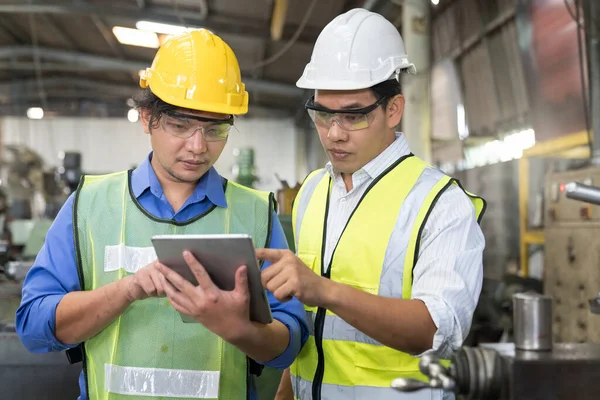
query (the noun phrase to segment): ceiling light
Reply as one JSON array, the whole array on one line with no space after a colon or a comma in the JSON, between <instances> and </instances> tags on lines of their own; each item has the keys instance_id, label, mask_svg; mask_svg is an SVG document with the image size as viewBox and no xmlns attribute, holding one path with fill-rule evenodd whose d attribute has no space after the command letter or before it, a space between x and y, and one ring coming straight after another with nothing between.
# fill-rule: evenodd
<instances>
[{"instance_id":1,"label":"ceiling light","mask_svg":"<svg viewBox=\"0 0 600 400\"><path fill-rule=\"evenodd\" d=\"M30 119L34 119L38 120L43 119L44 115L44 111L42 108L36 107L32 107L27 110L27 117Z\"/></svg>"},{"instance_id":2,"label":"ceiling light","mask_svg":"<svg viewBox=\"0 0 600 400\"><path fill-rule=\"evenodd\" d=\"M434 5L438 5L439 4L439 0L431 0L432 4Z\"/></svg>"},{"instance_id":3,"label":"ceiling light","mask_svg":"<svg viewBox=\"0 0 600 400\"><path fill-rule=\"evenodd\" d=\"M183 26L166 24L148 21L138 21L136 24L136 28L142 31L152 32L154 33L172 35L176 35L191 30Z\"/></svg>"},{"instance_id":4,"label":"ceiling light","mask_svg":"<svg viewBox=\"0 0 600 400\"><path fill-rule=\"evenodd\" d=\"M127 117L129 121L133 123L137 122L139 118L139 114L137 110L133 109L130 109L128 112Z\"/></svg>"},{"instance_id":5,"label":"ceiling light","mask_svg":"<svg viewBox=\"0 0 600 400\"><path fill-rule=\"evenodd\" d=\"M158 37L155 33L117 26L113 27L113 32L118 41L123 44L151 48L159 48L159 41Z\"/></svg>"}]
</instances>

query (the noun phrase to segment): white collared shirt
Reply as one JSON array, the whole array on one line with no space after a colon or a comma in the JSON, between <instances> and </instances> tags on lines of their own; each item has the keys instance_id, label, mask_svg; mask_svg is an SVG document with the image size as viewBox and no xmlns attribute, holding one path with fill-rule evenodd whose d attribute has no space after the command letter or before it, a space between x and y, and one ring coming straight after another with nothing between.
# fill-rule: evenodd
<instances>
[{"instance_id":1,"label":"white collared shirt","mask_svg":"<svg viewBox=\"0 0 600 400\"><path fill-rule=\"evenodd\" d=\"M424 354L432 352L441 357L448 357L460 347L469 332L473 315L481 290L483 273L482 254L485 244L484 237L476 218L475 209L471 201L459 187L452 185L440 197L434 207L426 223L422 234L418 261L415 267L412 294L412 298L422 300L428 309L437 328L433 343L433 347ZM398 133L394 142L374 159L352 175L353 188L347 191L342 177L329 162L325 167L333 179L327 224L324 265L329 265L334 249L351 214L370 183L397 160L411 152L403 135ZM402 285L402 276L398 276L398 285ZM394 230L403 229L395 225Z\"/></svg>"}]
</instances>

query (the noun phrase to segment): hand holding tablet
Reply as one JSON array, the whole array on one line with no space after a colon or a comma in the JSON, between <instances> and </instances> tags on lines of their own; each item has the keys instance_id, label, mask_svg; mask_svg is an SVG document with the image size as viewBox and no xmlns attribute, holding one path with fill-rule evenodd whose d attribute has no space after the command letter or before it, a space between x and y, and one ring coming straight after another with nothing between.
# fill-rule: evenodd
<instances>
[{"instance_id":1,"label":"hand holding tablet","mask_svg":"<svg viewBox=\"0 0 600 400\"><path fill-rule=\"evenodd\" d=\"M240 288L236 289L236 284L246 281L248 287L250 320L268 325L273 321L267 297L260 278L260 270L256 260L254 245L249 235L162 235L153 237L152 240L159 262L178 274L173 274L166 270L165 274L173 286L180 291L189 291L188 293L176 293L169 296L174 306L180 313L184 322L199 322L190 316L191 308L198 306L189 300L194 295L191 291L199 285L210 300L217 300L216 296L234 296L226 298L226 302L233 304L237 301L235 296L242 296ZM184 258L183 254L187 249L194 257ZM245 264L247 273L237 270ZM190 265L194 266L194 271L190 270ZM230 310L232 314L240 310ZM200 264L194 265L195 259Z\"/></svg>"}]
</instances>

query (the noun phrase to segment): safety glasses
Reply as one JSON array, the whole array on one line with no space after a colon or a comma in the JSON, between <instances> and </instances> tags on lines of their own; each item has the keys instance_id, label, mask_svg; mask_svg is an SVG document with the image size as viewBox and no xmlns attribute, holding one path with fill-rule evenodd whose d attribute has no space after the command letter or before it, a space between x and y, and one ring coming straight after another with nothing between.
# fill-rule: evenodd
<instances>
[{"instance_id":1,"label":"safety glasses","mask_svg":"<svg viewBox=\"0 0 600 400\"><path fill-rule=\"evenodd\" d=\"M233 126L234 120L233 116L223 119L214 119L171 111L167 111L162 114L160 122L163 130L176 137L183 139L187 139L193 136L197 131L201 131L204 138L207 142L221 141L227 139L230 131Z\"/></svg>"},{"instance_id":2,"label":"safety glasses","mask_svg":"<svg viewBox=\"0 0 600 400\"><path fill-rule=\"evenodd\" d=\"M338 110L332 110L321 106L314 103L314 95L305 103L305 107L310 117L316 126L329 129L333 123L335 121L340 128L347 131L354 131L368 128L373 119L370 113L376 109L380 105L384 102L385 97L379 98L374 104L360 109Z\"/></svg>"}]
</instances>

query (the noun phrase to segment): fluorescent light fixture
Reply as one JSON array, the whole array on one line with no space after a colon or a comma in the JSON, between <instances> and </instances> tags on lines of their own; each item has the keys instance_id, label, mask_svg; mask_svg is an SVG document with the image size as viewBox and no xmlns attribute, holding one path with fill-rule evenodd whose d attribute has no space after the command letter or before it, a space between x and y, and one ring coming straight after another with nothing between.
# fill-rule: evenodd
<instances>
[{"instance_id":1,"label":"fluorescent light fixture","mask_svg":"<svg viewBox=\"0 0 600 400\"><path fill-rule=\"evenodd\" d=\"M178 25L173 25L148 21L139 21L135 24L137 29L143 31L151 32L159 34L176 35L187 31L191 29Z\"/></svg>"},{"instance_id":2,"label":"fluorescent light fixture","mask_svg":"<svg viewBox=\"0 0 600 400\"><path fill-rule=\"evenodd\" d=\"M44 115L44 111L42 108L38 107L32 107L27 110L27 117L30 119L34 119L39 120L43 119Z\"/></svg>"},{"instance_id":3,"label":"fluorescent light fixture","mask_svg":"<svg viewBox=\"0 0 600 400\"><path fill-rule=\"evenodd\" d=\"M439 0L431 0L432 4L434 5L438 5L439 4Z\"/></svg>"},{"instance_id":4,"label":"fluorescent light fixture","mask_svg":"<svg viewBox=\"0 0 600 400\"><path fill-rule=\"evenodd\" d=\"M113 27L113 32L118 41L123 44L128 45L151 48L158 48L160 44L157 34L152 32L143 31L135 29L117 26Z\"/></svg>"},{"instance_id":5,"label":"fluorescent light fixture","mask_svg":"<svg viewBox=\"0 0 600 400\"><path fill-rule=\"evenodd\" d=\"M139 114L137 110L133 109L130 109L127 116L128 120L133 123L137 122L139 118Z\"/></svg>"}]
</instances>

